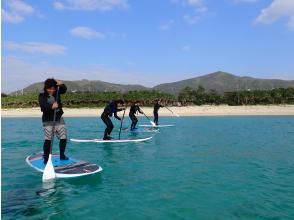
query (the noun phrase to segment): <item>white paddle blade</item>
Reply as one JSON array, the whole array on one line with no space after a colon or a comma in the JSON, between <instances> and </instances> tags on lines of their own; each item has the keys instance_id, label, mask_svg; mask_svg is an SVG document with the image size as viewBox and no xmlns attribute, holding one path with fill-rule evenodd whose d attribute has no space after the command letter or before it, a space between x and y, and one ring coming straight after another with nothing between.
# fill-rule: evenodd
<instances>
[{"instance_id":1,"label":"white paddle blade","mask_svg":"<svg viewBox=\"0 0 294 220\"><path fill-rule=\"evenodd\" d=\"M48 162L47 163L44 170L42 178L43 182L45 182L55 179L56 176L54 168L52 161L52 156L53 155L49 154Z\"/></svg>"},{"instance_id":2,"label":"white paddle blade","mask_svg":"<svg viewBox=\"0 0 294 220\"><path fill-rule=\"evenodd\" d=\"M152 121L150 121L150 122L152 126L156 126L156 124Z\"/></svg>"}]
</instances>

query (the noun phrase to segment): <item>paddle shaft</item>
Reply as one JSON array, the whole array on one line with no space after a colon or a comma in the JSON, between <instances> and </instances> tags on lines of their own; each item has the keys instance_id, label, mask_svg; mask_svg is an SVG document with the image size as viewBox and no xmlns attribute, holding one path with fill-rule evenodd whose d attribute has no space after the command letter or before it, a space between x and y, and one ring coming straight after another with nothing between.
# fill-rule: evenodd
<instances>
[{"instance_id":1,"label":"paddle shaft","mask_svg":"<svg viewBox=\"0 0 294 220\"><path fill-rule=\"evenodd\" d=\"M141 111L146 118L150 121L152 120L142 111L142 110L141 108Z\"/></svg>"},{"instance_id":2,"label":"paddle shaft","mask_svg":"<svg viewBox=\"0 0 294 220\"><path fill-rule=\"evenodd\" d=\"M123 116L121 120L120 130L119 133L119 139L120 139L122 127L125 114L126 108L124 110Z\"/></svg>"},{"instance_id":3,"label":"paddle shaft","mask_svg":"<svg viewBox=\"0 0 294 220\"><path fill-rule=\"evenodd\" d=\"M172 110L165 106L164 107L169 110L172 114L176 115Z\"/></svg>"},{"instance_id":4,"label":"paddle shaft","mask_svg":"<svg viewBox=\"0 0 294 220\"><path fill-rule=\"evenodd\" d=\"M50 147L50 154L52 154L52 151L54 139L55 128L56 122L56 118L57 108L55 108L54 111L53 120L52 133ZM59 92L59 87L58 85L56 94L56 98L55 102L58 102Z\"/></svg>"}]
</instances>

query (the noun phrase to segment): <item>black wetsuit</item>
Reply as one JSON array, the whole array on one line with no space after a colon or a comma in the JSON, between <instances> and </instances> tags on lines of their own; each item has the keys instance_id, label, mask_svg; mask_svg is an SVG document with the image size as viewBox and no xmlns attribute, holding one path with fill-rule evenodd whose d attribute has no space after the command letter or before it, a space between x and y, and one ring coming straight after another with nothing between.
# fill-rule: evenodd
<instances>
[{"instance_id":1,"label":"black wetsuit","mask_svg":"<svg viewBox=\"0 0 294 220\"><path fill-rule=\"evenodd\" d=\"M110 118L111 117L114 115L115 118L119 120L121 120L121 118L117 116L117 112L122 111L122 109L118 109L117 107L117 103L115 101L111 101L105 108L102 114L101 113L101 118L105 124L106 125L106 129L105 130L103 139L105 140L110 139L110 135L114 127L112 122Z\"/></svg>"},{"instance_id":2,"label":"black wetsuit","mask_svg":"<svg viewBox=\"0 0 294 220\"><path fill-rule=\"evenodd\" d=\"M130 109L129 116L132 122L131 126L131 130L134 130L136 127L138 120L136 116L137 112L141 113L142 114L144 113L141 111L139 106L134 104L132 104Z\"/></svg>"},{"instance_id":3,"label":"black wetsuit","mask_svg":"<svg viewBox=\"0 0 294 220\"><path fill-rule=\"evenodd\" d=\"M154 118L154 122L157 126L158 124L158 112L161 107L163 107L163 105L161 105L158 103L157 102L154 106L154 112L153 110Z\"/></svg>"},{"instance_id":4,"label":"black wetsuit","mask_svg":"<svg viewBox=\"0 0 294 220\"><path fill-rule=\"evenodd\" d=\"M44 92L39 94L39 103L42 113L43 113L42 118L42 122L52 122L54 117L54 109L52 109L52 104L50 99L51 99L50 95L45 91ZM67 89L67 88L64 84L60 86L59 87L59 97L57 98L59 107L57 108L56 113L56 122L59 122L63 114L62 105L60 95L66 93ZM52 98L54 97L54 100L56 100L56 93L54 94Z\"/></svg>"},{"instance_id":5,"label":"black wetsuit","mask_svg":"<svg viewBox=\"0 0 294 220\"><path fill-rule=\"evenodd\" d=\"M59 86L59 94L58 99L56 96L56 92L55 95L51 96L45 91L44 92L39 94L39 105L43 114L42 115L42 120L44 128L45 133L46 132L45 127L49 125L50 126L52 126L54 117L54 109L52 109L52 105L57 98L59 106L56 110L56 116L55 120L56 124L60 124L60 123L64 125L64 122L62 118L63 113L61 100L60 95L66 93L67 89L67 88L64 84ZM51 144L51 140L49 140L45 139L43 147L44 155L44 163L46 163L48 159L50 151ZM65 153L66 143L67 145L67 140L66 138L64 139L60 139L59 147L60 149L60 158L62 159L66 159Z\"/></svg>"}]
</instances>

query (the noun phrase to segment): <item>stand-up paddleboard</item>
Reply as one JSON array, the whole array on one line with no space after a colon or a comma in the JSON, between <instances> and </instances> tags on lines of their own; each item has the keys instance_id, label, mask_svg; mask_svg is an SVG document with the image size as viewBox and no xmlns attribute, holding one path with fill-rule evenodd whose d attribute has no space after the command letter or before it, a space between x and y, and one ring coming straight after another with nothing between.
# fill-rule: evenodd
<instances>
[{"instance_id":1,"label":"stand-up paddleboard","mask_svg":"<svg viewBox=\"0 0 294 220\"><path fill-rule=\"evenodd\" d=\"M173 127L175 127L175 125L154 125L156 126L149 124L146 125L139 125L139 127L143 127L156 128Z\"/></svg>"},{"instance_id":2,"label":"stand-up paddleboard","mask_svg":"<svg viewBox=\"0 0 294 220\"><path fill-rule=\"evenodd\" d=\"M90 175L103 171L102 167L99 166L95 164L79 160L77 160L73 158L69 158L69 160L60 160L60 155L58 154L52 154L52 162L54 167L55 173L57 178L70 178L83 176ZM43 153L37 153L39 154L32 155L27 157L26 160L27 164L36 170L40 172L43 172L45 167L43 160Z\"/></svg>"},{"instance_id":3,"label":"stand-up paddleboard","mask_svg":"<svg viewBox=\"0 0 294 220\"><path fill-rule=\"evenodd\" d=\"M158 133L159 131L158 129L154 128L135 128L134 130L130 130L130 129L128 130L132 133Z\"/></svg>"},{"instance_id":4,"label":"stand-up paddleboard","mask_svg":"<svg viewBox=\"0 0 294 220\"><path fill-rule=\"evenodd\" d=\"M96 143L125 143L138 142L142 142L147 141L153 138L151 137L147 137L149 138L133 139L113 139L109 140L97 139L70 139L71 141L76 142L81 142L85 143L89 142Z\"/></svg>"},{"instance_id":5,"label":"stand-up paddleboard","mask_svg":"<svg viewBox=\"0 0 294 220\"><path fill-rule=\"evenodd\" d=\"M132 130L128 128L124 129L123 128L122 132L139 133L158 133L159 131L159 129L155 128L136 128L133 130Z\"/></svg>"}]
</instances>

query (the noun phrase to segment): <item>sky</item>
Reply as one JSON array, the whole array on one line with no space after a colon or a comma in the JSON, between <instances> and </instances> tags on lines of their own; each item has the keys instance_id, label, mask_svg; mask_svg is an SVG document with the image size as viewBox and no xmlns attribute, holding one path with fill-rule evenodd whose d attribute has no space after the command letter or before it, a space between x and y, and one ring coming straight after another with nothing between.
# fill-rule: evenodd
<instances>
[{"instance_id":1,"label":"sky","mask_svg":"<svg viewBox=\"0 0 294 220\"><path fill-rule=\"evenodd\" d=\"M11 92L22 88L35 82L42 81L49 77L66 80L76 80L85 79L127 84L141 84L147 86L154 86L161 83L170 82L194 77L218 71L223 71L242 76L249 76L261 78L277 78L294 80L294 0L41 0L2 0L1 18L2 30L1 51L2 92Z\"/></svg>"}]
</instances>

